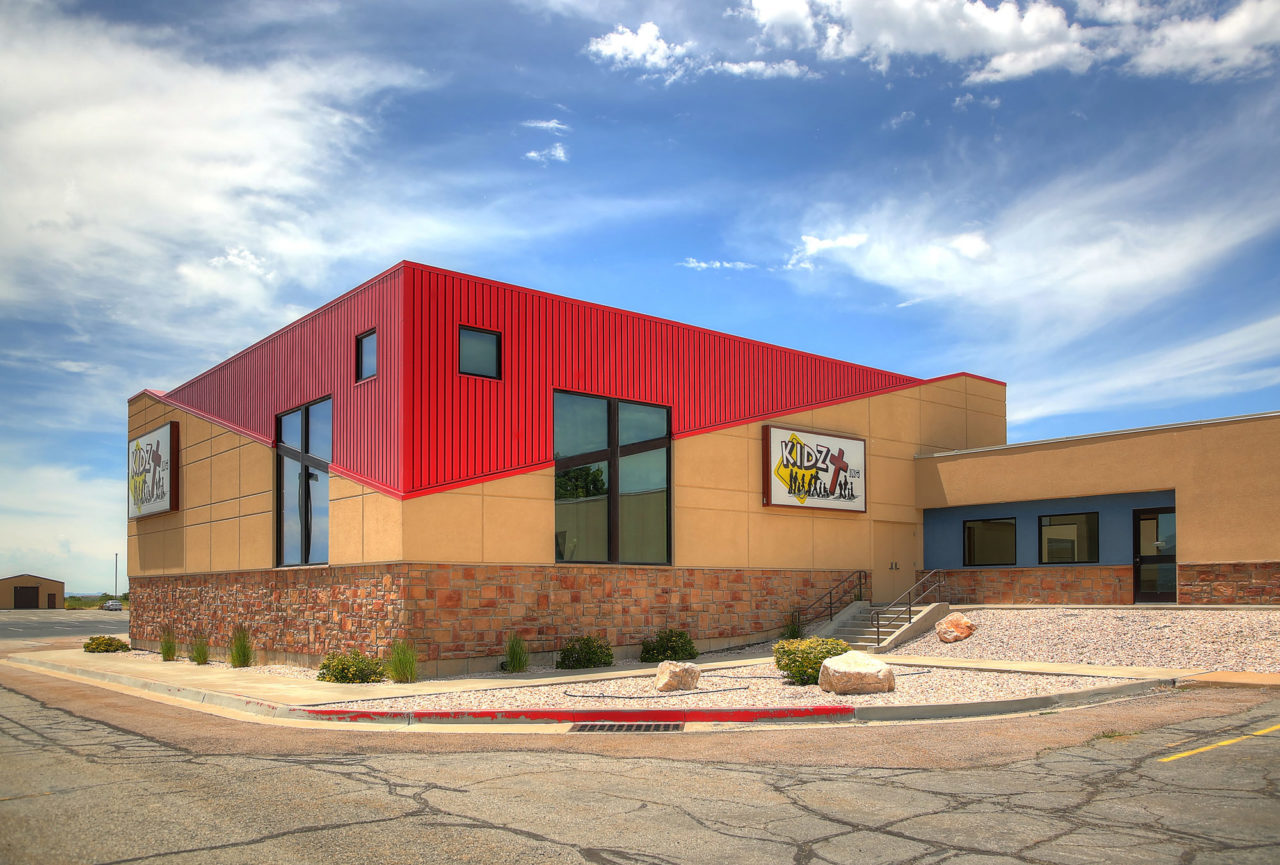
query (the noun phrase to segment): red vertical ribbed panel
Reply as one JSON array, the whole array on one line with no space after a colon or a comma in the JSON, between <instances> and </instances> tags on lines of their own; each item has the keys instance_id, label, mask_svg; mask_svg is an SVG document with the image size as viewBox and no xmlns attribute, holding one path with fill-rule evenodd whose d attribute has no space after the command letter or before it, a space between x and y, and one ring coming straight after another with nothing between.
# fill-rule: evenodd
<instances>
[{"instance_id":1,"label":"red vertical ribbed panel","mask_svg":"<svg viewBox=\"0 0 1280 865\"><path fill-rule=\"evenodd\" d=\"M677 436L767 417L890 388L918 383L918 379L644 316L413 264L404 264L405 337L405 494L545 465L552 460L552 393L561 389L667 405L672 407L673 433ZM461 325L501 332L502 376L496 380L458 374L458 332Z\"/></svg>"},{"instance_id":2,"label":"red vertical ribbed panel","mask_svg":"<svg viewBox=\"0 0 1280 865\"><path fill-rule=\"evenodd\" d=\"M266 441L275 441L275 416L297 406L327 396L333 396L334 442L333 465L390 490L403 490L403 359L403 271L399 266L344 295L168 393L165 398L251 432ZM378 366L376 377L355 383L356 336L377 328Z\"/></svg>"}]
</instances>

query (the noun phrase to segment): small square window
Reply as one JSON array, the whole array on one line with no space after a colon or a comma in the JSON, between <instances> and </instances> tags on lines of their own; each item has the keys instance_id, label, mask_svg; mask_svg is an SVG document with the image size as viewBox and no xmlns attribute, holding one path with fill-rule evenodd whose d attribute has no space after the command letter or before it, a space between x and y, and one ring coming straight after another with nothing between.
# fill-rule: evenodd
<instances>
[{"instance_id":1,"label":"small square window","mask_svg":"<svg viewBox=\"0 0 1280 865\"><path fill-rule=\"evenodd\" d=\"M356 380L361 381L375 376L377 372L377 337L376 330L372 330L357 337L356 348L356 357L357 361Z\"/></svg>"},{"instance_id":2,"label":"small square window","mask_svg":"<svg viewBox=\"0 0 1280 865\"><path fill-rule=\"evenodd\" d=\"M1098 512L1086 513L1040 516L1040 564L1050 564L1095 563L1099 561L1098 540Z\"/></svg>"},{"instance_id":3,"label":"small square window","mask_svg":"<svg viewBox=\"0 0 1280 865\"><path fill-rule=\"evenodd\" d=\"M494 332L465 327L461 327L459 333L459 369L460 373L493 378L500 378L500 335Z\"/></svg>"},{"instance_id":4,"label":"small square window","mask_svg":"<svg viewBox=\"0 0 1280 865\"><path fill-rule=\"evenodd\" d=\"M1002 518L998 519L968 520L963 523L963 563L965 567L980 566L1010 566L1016 564L1016 523L1014 518Z\"/></svg>"}]
</instances>

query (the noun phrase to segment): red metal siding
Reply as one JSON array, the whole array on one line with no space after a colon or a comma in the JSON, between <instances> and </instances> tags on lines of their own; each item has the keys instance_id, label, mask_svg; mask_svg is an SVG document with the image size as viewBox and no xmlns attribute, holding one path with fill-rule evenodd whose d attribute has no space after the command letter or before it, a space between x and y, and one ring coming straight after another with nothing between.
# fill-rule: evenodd
<instances>
[{"instance_id":1,"label":"red metal siding","mask_svg":"<svg viewBox=\"0 0 1280 865\"><path fill-rule=\"evenodd\" d=\"M666 321L413 264L404 264L406 318L406 451L404 492L408 494L543 466L552 461L552 393L563 389L672 406L673 433L678 436L749 421L886 389L919 383L918 379ZM458 374L458 328L464 325L502 332L502 379L493 380Z\"/></svg>"},{"instance_id":2,"label":"red metal siding","mask_svg":"<svg viewBox=\"0 0 1280 865\"><path fill-rule=\"evenodd\" d=\"M167 400L244 429L266 441L274 441L277 414L329 394L334 398L334 466L337 471L393 494L410 495L544 466L552 463L552 394L561 389L672 406L673 433L678 437L920 382L913 378L663 320L405 262L164 395ZM458 373L458 329L463 325L501 332L501 379L490 379ZM378 375L355 384L355 336L376 326L378 333Z\"/></svg>"},{"instance_id":3,"label":"red metal siding","mask_svg":"<svg viewBox=\"0 0 1280 865\"><path fill-rule=\"evenodd\" d=\"M331 395L334 401L334 466L353 476L391 490L401 490L403 425L401 421L403 364L399 363L402 339L402 271L397 267L344 295L166 394L166 400L193 408L213 418L225 420L268 441L275 441L275 416L307 402ZM355 337L373 328L377 328L378 366L376 377L355 383Z\"/></svg>"}]
</instances>

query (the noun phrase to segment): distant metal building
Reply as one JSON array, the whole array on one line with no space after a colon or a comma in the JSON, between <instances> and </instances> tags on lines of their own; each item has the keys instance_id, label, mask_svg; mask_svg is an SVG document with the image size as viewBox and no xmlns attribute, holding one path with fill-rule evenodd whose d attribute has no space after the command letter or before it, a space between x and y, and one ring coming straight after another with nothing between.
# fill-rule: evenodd
<instances>
[{"instance_id":1,"label":"distant metal building","mask_svg":"<svg viewBox=\"0 0 1280 865\"><path fill-rule=\"evenodd\" d=\"M29 574L20 574L0 580L0 609L64 609L64 582Z\"/></svg>"}]
</instances>

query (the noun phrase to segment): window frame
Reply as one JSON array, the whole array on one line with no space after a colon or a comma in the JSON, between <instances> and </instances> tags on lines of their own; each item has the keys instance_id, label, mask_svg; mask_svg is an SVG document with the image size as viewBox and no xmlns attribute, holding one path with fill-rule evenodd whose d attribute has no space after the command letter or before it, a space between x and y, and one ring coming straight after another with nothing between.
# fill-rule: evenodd
<instances>
[{"instance_id":1,"label":"window frame","mask_svg":"<svg viewBox=\"0 0 1280 865\"><path fill-rule=\"evenodd\" d=\"M1039 515L1038 520L1037 551L1039 565L1062 565L1097 564L1100 560L1100 519L1098 511L1079 512L1048 514ZM1093 517L1092 526L1095 556L1091 559L1083 559L1079 558L1068 561L1046 561L1044 557L1045 550L1044 543L1044 530L1046 526L1044 521L1057 517Z\"/></svg>"},{"instance_id":2,"label":"window frame","mask_svg":"<svg viewBox=\"0 0 1280 865\"><path fill-rule=\"evenodd\" d=\"M555 459L553 471L554 476L571 469L602 462L607 463L609 483L607 497L608 504L607 543L608 558L604 560L563 560L556 553L556 564L613 564L670 566L672 559L672 463L671 406L637 400L630 400L556 388L553 392L552 426L554 438L554 395L560 393L602 400L607 403L607 444L605 448ZM666 500L666 544L664 561L622 561L620 557L621 535L621 506L620 464L623 457L655 450L666 450L665 496ZM662 409L667 413L666 435L619 446L618 409L620 402Z\"/></svg>"},{"instance_id":3,"label":"window frame","mask_svg":"<svg viewBox=\"0 0 1280 865\"><path fill-rule=\"evenodd\" d=\"M992 517L962 520L962 555L963 567L1011 567L1017 565L1017 516L1010 515L1002 517ZM974 562L970 560L970 551L968 541L968 528L971 523L1003 523L1005 522L1013 523L1013 539L1012 560L1007 562Z\"/></svg>"},{"instance_id":4,"label":"window frame","mask_svg":"<svg viewBox=\"0 0 1280 865\"><path fill-rule=\"evenodd\" d=\"M357 384L377 377L378 356L377 345L377 328L373 327L357 335L355 343L355 380ZM370 337L374 338L374 369L372 373L365 373L363 361L364 351L363 353L364 341Z\"/></svg>"},{"instance_id":5,"label":"window frame","mask_svg":"<svg viewBox=\"0 0 1280 865\"><path fill-rule=\"evenodd\" d=\"M494 381L503 379L502 371L503 351L502 352L503 335L501 331L469 325L460 324L458 331L458 348L457 359L459 375L466 375L482 379ZM491 335L496 338L495 353L495 367L496 373L492 375L462 369L462 331L467 331Z\"/></svg>"},{"instance_id":6,"label":"window frame","mask_svg":"<svg viewBox=\"0 0 1280 865\"><path fill-rule=\"evenodd\" d=\"M332 393L278 413L275 420L275 448L276 452L273 483L275 487L275 521L276 567L305 567L328 564L328 557L323 561L314 561L310 559L312 536L310 532L311 527L307 525L300 542L300 562L289 564L283 563L284 543L284 501L285 491L282 479L283 460L287 458L297 461L299 465L309 470L317 470L332 478L333 428ZM326 401L330 402L330 460L324 460L308 452L310 447L310 408ZM282 418L295 412L300 412L300 449L284 443L281 438ZM326 552L329 544L326 539Z\"/></svg>"}]
</instances>

